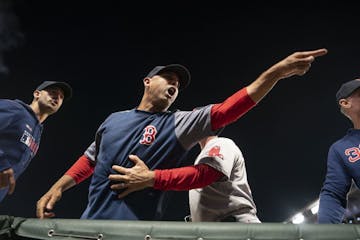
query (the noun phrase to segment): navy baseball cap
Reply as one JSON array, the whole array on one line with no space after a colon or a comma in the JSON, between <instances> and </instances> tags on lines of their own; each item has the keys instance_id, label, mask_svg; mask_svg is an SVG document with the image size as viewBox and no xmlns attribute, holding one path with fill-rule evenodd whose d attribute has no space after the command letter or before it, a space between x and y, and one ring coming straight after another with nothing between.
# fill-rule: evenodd
<instances>
[{"instance_id":1,"label":"navy baseball cap","mask_svg":"<svg viewBox=\"0 0 360 240\"><path fill-rule=\"evenodd\" d=\"M53 81L45 81L39 85L36 89L37 90L43 90L49 87L58 87L63 90L64 96L64 101L70 99L72 96L72 89L70 85L65 82Z\"/></svg>"},{"instance_id":2,"label":"navy baseball cap","mask_svg":"<svg viewBox=\"0 0 360 240\"><path fill-rule=\"evenodd\" d=\"M150 71L147 76L148 77L152 77L159 74L167 72L172 72L178 75L179 79L179 83L180 85L179 90L181 90L185 88L189 85L191 77L188 69L182 65L178 64L169 64L171 65L161 66L157 66Z\"/></svg>"},{"instance_id":3,"label":"navy baseball cap","mask_svg":"<svg viewBox=\"0 0 360 240\"><path fill-rule=\"evenodd\" d=\"M343 83L339 89L336 94L336 99L338 103L340 99L341 99L349 97L353 92L359 88L360 88L360 79L356 79Z\"/></svg>"}]
</instances>

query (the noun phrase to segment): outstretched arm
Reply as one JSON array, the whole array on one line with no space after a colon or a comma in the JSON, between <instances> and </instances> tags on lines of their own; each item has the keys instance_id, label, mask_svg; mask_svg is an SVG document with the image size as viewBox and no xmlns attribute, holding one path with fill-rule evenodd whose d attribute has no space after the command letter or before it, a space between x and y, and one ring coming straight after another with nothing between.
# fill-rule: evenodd
<instances>
[{"instance_id":1,"label":"outstretched arm","mask_svg":"<svg viewBox=\"0 0 360 240\"><path fill-rule=\"evenodd\" d=\"M301 76L305 74L310 68L312 63L316 57L322 56L327 53L327 49L320 49L312 51L295 52L279 62L272 66L261 74L253 83L238 91L223 102L222 103L214 104L211 110L212 129L215 130L219 129L237 120L238 119L253 107L264 97L269 93L279 80L296 75Z\"/></svg>"},{"instance_id":2,"label":"outstretched arm","mask_svg":"<svg viewBox=\"0 0 360 240\"><path fill-rule=\"evenodd\" d=\"M79 158L67 172L49 189L49 191L40 198L37 203L37 208L36 213L37 217L41 219L46 218L50 218L55 216L55 213L52 211L56 202L60 200L63 192L78 184L86 179L91 176L94 170L94 165L92 161L88 159L86 155L84 155Z\"/></svg>"},{"instance_id":3,"label":"outstretched arm","mask_svg":"<svg viewBox=\"0 0 360 240\"><path fill-rule=\"evenodd\" d=\"M116 190L125 190L118 195L120 198L124 197L130 193L136 191L149 187L160 190L171 190L182 191L204 187L218 180L223 177L223 173L218 171L206 164L199 164L194 166L190 166L171 169L158 170L150 171L143 161L135 155L129 155L129 159L135 163L134 167L130 168L126 168L116 165L112 166L113 170L117 171L120 174L112 174L108 176L111 181L118 182L111 185L111 189Z\"/></svg>"},{"instance_id":4,"label":"outstretched arm","mask_svg":"<svg viewBox=\"0 0 360 240\"><path fill-rule=\"evenodd\" d=\"M254 82L247 86L247 90L249 95L255 102L259 102L275 85L279 80L283 79L288 78L295 75L300 76L304 75L310 68L312 63L315 59L317 57L327 54L327 49L317 49L319 50L296 52L294 53L272 66L260 75Z\"/></svg>"}]
</instances>

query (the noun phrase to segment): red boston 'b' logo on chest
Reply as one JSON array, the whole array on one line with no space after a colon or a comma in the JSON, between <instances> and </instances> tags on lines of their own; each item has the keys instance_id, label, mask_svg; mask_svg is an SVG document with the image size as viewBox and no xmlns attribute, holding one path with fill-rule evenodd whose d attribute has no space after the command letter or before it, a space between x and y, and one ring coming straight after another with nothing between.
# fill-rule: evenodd
<instances>
[{"instance_id":1,"label":"red boston 'b' logo on chest","mask_svg":"<svg viewBox=\"0 0 360 240\"><path fill-rule=\"evenodd\" d=\"M352 147L345 150L345 155L348 156L348 160L351 162L355 162L359 160L360 160L360 149L357 147Z\"/></svg>"},{"instance_id":2,"label":"red boston 'b' logo on chest","mask_svg":"<svg viewBox=\"0 0 360 240\"><path fill-rule=\"evenodd\" d=\"M157 131L156 127L152 125L149 125L144 128L144 131L142 139L140 140L140 144L150 145L151 144L154 142Z\"/></svg>"},{"instance_id":3,"label":"red boston 'b' logo on chest","mask_svg":"<svg viewBox=\"0 0 360 240\"><path fill-rule=\"evenodd\" d=\"M208 156L212 157L216 157L216 156L222 159L223 159L223 155L221 154L220 153L220 148L219 146L216 146L212 147L208 153Z\"/></svg>"}]
</instances>

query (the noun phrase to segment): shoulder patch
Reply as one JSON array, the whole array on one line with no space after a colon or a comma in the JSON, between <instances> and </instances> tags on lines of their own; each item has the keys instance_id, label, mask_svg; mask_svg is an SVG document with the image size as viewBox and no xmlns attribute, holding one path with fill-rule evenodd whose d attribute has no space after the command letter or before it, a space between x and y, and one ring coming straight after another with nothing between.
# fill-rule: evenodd
<instances>
[{"instance_id":1,"label":"shoulder patch","mask_svg":"<svg viewBox=\"0 0 360 240\"><path fill-rule=\"evenodd\" d=\"M212 157L216 157L216 156L222 159L223 159L223 156L224 155L220 154L220 145L219 147L218 145L213 147L209 150L208 155L208 156Z\"/></svg>"}]
</instances>

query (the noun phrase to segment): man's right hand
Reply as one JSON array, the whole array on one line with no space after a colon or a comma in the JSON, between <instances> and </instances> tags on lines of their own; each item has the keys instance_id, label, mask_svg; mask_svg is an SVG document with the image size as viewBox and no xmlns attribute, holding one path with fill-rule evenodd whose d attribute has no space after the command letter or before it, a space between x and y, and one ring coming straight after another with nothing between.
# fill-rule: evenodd
<instances>
[{"instance_id":1,"label":"man's right hand","mask_svg":"<svg viewBox=\"0 0 360 240\"><path fill-rule=\"evenodd\" d=\"M268 71L273 72L279 79L288 78L294 75L302 76L303 75L310 69L311 65L311 64L315 59L316 58L327 54L328 50L323 48L321 49L320 49L309 51L296 52L290 55L281 61L272 66Z\"/></svg>"},{"instance_id":2,"label":"man's right hand","mask_svg":"<svg viewBox=\"0 0 360 240\"><path fill-rule=\"evenodd\" d=\"M36 213L37 217L41 219L54 217L55 215L54 211L53 213L52 211L56 202L60 200L62 196L62 191L58 189L51 189L39 199L37 203L37 208Z\"/></svg>"},{"instance_id":3,"label":"man's right hand","mask_svg":"<svg viewBox=\"0 0 360 240\"><path fill-rule=\"evenodd\" d=\"M13 193L15 188L16 182L13 169L11 168L1 171L0 172L0 189L2 189L8 187L8 193L9 195Z\"/></svg>"},{"instance_id":4,"label":"man's right hand","mask_svg":"<svg viewBox=\"0 0 360 240\"><path fill-rule=\"evenodd\" d=\"M135 164L133 167L129 168L122 167L114 164L111 168L120 174L110 174L108 178L114 182L110 187L113 190L120 190L124 189L124 191L117 195L120 199L131 193L135 191L138 191L148 187L153 187L155 179L155 175L154 171L149 170L147 166L138 156L134 155L129 155L129 159Z\"/></svg>"},{"instance_id":5,"label":"man's right hand","mask_svg":"<svg viewBox=\"0 0 360 240\"><path fill-rule=\"evenodd\" d=\"M36 213L37 217L41 219L46 218L50 218L55 216L55 213L53 212L52 211L56 202L60 200L62 196L62 193L68 189L76 185L76 183L74 179L70 176L65 174L51 187L49 191L45 194L38 200L37 205Z\"/></svg>"}]
</instances>

